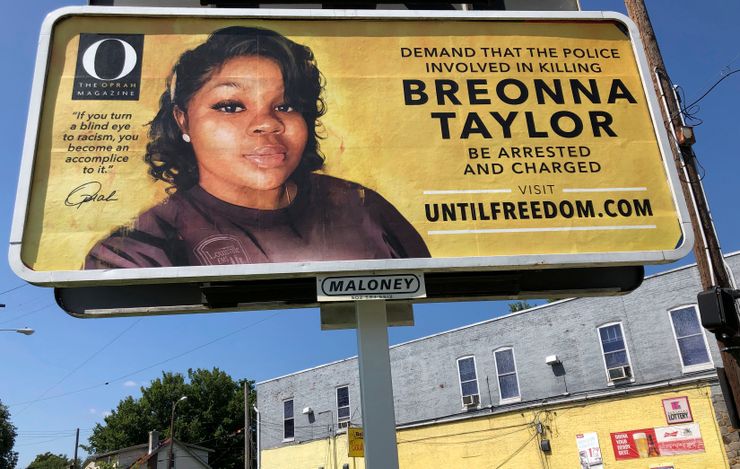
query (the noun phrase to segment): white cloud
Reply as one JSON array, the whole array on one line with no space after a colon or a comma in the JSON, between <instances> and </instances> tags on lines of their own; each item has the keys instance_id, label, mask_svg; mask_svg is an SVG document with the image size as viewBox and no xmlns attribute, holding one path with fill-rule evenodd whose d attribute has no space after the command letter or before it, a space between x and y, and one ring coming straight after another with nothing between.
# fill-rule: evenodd
<instances>
[{"instance_id":1,"label":"white cloud","mask_svg":"<svg viewBox=\"0 0 740 469\"><path fill-rule=\"evenodd\" d=\"M112 412L108 410L105 411L101 413L103 414L100 414L104 417L107 417L113 414L112 413Z\"/></svg>"},{"instance_id":2,"label":"white cloud","mask_svg":"<svg viewBox=\"0 0 740 469\"><path fill-rule=\"evenodd\" d=\"M98 411L94 408L90 408L89 411L90 414L96 414L97 412Z\"/></svg>"},{"instance_id":3,"label":"white cloud","mask_svg":"<svg viewBox=\"0 0 740 469\"><path fill-rule=\"evenodd\" d=\"M133 387L137 386L137 383L134 381L130 380L123 382L123 386L128 387Z\"/></svg>"}]
</instances>

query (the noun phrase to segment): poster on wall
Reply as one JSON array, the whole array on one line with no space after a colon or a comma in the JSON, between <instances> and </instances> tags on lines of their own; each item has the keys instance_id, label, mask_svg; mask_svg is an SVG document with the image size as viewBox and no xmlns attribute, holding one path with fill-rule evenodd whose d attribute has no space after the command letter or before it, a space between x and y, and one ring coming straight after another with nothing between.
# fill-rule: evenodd
<instances>
[{"instance_id":1,"label":"poster on wall","mask_svg":"<svg viewBox=\"0 0 740 469\"><path fill-rule=\"evenodd\" d=\"M667 427L661 427L655 428L655 433L657 437L658 452L662 455L676 455L705 452L705 448L698 423L683 425L675 425Z\"/></svg>"},{"instance_id":2,"label":"poster on wall","mask_svg":"<svg viewBox=\"0 0 740 469\"><path fill-rule=\"evenodd\" d=\"M666 417L667 424L685 423L692 422L693 418L689 401L687 396L682 396L671 398L661 400Z\"/></svg>"},{"instance_id":3,"label":"poster on wall","mask_svg":"<svg viewBox=\"0 0 740 469\"><path fill-rule=\"evenodd\" d=\"M649 428L611 433L611 437L615 459L620 460L698 453L705 451L704 443L697 423L685 425L675 425L668 427Z\"/></svg>"},{"instance_id":4,"label":"poster on wall","mask_svg":"<svg viewBox=\"0 0 740 469\"><path fill-rule=\"evenodd\" d=\"M135 15L115 10L71 7L52 14L44 25L11 242L11 262L18 275L34 283L58 286L257 277L308 276L323 272L518 268L671 262L690 252L691 235L674 168L655 97L635 27L621 14L574 13L572 19L539 13L516 17L474 17L445 13L433 18L412 18L385 11L345 17L325 10L310 13L199 9L146 9Z\"/></svg>"},{"instance_id":5,"label":"poster on wall","mask_svg":"<svg viewBox=\"0 0 740 469\"><path fill-rule=\"evenodd\" d=\"M580 469L604 469L602 456L598 440L598 436L596 432L587 432L589 433L577 434L576 437L576 441L579 455Z\"/></svg>"},{"instance_id":6,"label":"poster on wall","mask_svg":"<svg viewBox=\"0 0 740 469\"><path fill-rule=\"evenodd\" d=\"M653 457L659 455L656 444L656 436L653 428L646 428L645 429L633 430L615 433L611 433L611 438L615 456L617 460L631 459Z\"/></svg>"}]
</instances>

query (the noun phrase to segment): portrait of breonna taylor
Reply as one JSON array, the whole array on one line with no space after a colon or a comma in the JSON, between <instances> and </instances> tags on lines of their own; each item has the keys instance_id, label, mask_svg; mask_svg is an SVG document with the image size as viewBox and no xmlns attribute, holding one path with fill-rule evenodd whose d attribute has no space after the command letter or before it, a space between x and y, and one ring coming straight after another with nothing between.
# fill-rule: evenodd
<instances>
[{"instance_id":1,"label":"portrait of breonna taylor","mask_svg":"<svg viewBox=\"0 0 740 469\"><path fill-rule=\"evenodd\" d=\"M430 253L418 232L394 207L379 194L356 183L316 173L325 163L319 148L317 126L326 109L322 98L323 80L311 50L271 30L246 27L229 27L213 32L205 42L181 55L170 73L156 115L150 123L145 159L150 176L169 184L167 198L96 243L85 258L85 269L128 268L430 257Z\"/></svg>"}]
</instances>

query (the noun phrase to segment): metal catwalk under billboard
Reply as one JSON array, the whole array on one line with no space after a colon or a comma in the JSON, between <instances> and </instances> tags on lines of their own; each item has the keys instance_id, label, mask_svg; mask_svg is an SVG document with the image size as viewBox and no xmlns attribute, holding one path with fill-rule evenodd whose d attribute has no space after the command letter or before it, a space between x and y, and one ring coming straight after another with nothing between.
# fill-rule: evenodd
<instances>
[{"instance_id":1,"label":"metal catwalk under billboard","mask_svg":"<svg viewBox=\"0 0 740 469\"><path fill-rule=\"evenodd\" d=\"M68 8L52 14L44 25L11 242L11 262L19 275L34 283L56 285L303 276L337 271L446 271L673 262L690 251L691 234L672 163L664 128L655 116L659 105L646 75L644 59L629 19L617 14L431 13L407 18L408 12L356 12L342 18L332 11L244 11Z\"/></svg>"}]
</instances>

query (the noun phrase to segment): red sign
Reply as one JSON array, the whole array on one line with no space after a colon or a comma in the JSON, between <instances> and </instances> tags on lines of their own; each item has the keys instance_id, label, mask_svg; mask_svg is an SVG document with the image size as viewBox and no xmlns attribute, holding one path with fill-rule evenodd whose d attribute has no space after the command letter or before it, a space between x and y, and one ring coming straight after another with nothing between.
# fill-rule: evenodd
<instances>
[{"instance_id":1,"label":"red sign","mask_svg":"<svg viewBox=\"0 0 740 469\"><path fill-rule=\"evenodd\" d=\"M657 444L657 438L654 429L650 428L634 430L614 433L610 433L615 457L615 459L620 460L654 457L660 455Z\"/></svg>"}]
</instances>

